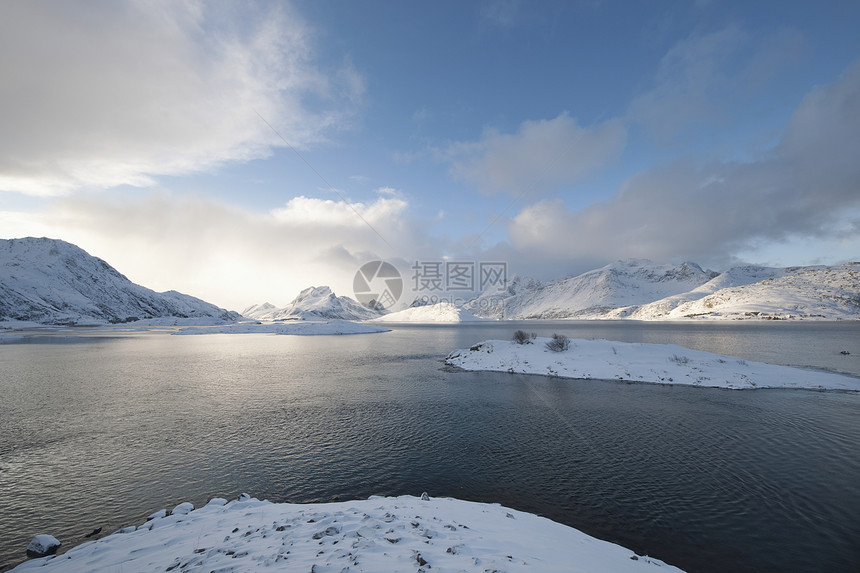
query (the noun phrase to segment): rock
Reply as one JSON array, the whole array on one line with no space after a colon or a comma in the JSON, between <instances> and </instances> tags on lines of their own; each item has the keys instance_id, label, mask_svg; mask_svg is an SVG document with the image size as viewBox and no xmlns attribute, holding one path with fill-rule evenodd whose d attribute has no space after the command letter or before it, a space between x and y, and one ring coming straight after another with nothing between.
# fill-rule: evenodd
<instances>
[{"instance_id":1,"label":"rock","mask_svg":"<svg viewBox=\"0 0 860 573\"><path fill-rule=\"evenodd\" d=\"M430 498L427 492L423 492L421 496L421 500L424 501L429 501L430 499Z\"/></svg>"},{"instance_id":2,"label":"rock","mask_svg":"<svg viewBox=\"0 0 860 573\"><path fill-rule=\"evenodd\" d=\"M250 495L246 493L242 493L237 500L241 502L248 501L252 498L251 497Z\"/></svg>"},{"instance_id":3,"label":"rock","mask_svg":"<svg viewBox=\"0 0 860 573\"><path fill-rule=\"evenodd\" d=\"M150 520L162 518L167 516L167 511L166 509L162 509L150 514L147 518L147 520Z\"/></svg>"},{"instance_id":4,"label":"rock","mask_svg":"<svg viewBox=\"0 0 860 573\"><path fill-rule=\"evenodd\" d=\"M89 538L94 536L95 535L99 534L102 530L102 529L103 528L99 527L95 529L90 533L86 535L85 534L85 538Z\"/></svg>"},{"instance_id":5,"label":"rock","mask_svg":"<svg viewBox=\"0 0 860 573\"><path fill-rule=\"evenodd\" d=\"M35 536L27 546L27 555L33 557L40 557L55 553L62 543L51 535L43 534Z\"/></svg>"},{"instance_id":6,"label":"rock","mask_svg":"<svg viewBox=\"0 0 860 573\"><path fill-rule=\"evenodd\" d=\"M128 526L123 528L122 528L114 532L114 534L125 534L130 533L136 531L137 527L135 526Z\"/></svg>"},{"instance_id":7,"label":"rock","mask_svg":"<svg viewBox=\"0 0 860 573\"><path fill-rule=\"evenodd\" d=\"M183 502L175 507L172 511L172 515L186 515L194 509L194 505L189 502Z\"/></svg>"}]
</instances>

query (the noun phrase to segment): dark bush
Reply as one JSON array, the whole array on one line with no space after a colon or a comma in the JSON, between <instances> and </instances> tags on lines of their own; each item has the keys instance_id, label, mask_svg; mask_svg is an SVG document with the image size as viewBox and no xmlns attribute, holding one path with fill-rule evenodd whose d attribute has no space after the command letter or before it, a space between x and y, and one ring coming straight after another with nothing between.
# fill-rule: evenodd
<instances>
[{"instance_id":1,"label":"dark bush","mask_svg":"<svg viewBox=\"0 0 860 573\"><path fill-rule=\"evenodd\" d=\"M560 352L568 350L570 345L570 341L568 337L564 335L554 334L553 333L552 340L546 343L547 350L548 349L555 352Z\"/></svg>"},{"instance_id":2,"label":"dark bush","mask_svg":"<svg viewBox=\"0 0 860 573\"><path fill-rule=\"evenodd\" d=\"M532 340L536 337L536 333L527 333L522 330L516 330L513 336L513 341L519 344L530 344Z\"/></svg>"}]
</instances>

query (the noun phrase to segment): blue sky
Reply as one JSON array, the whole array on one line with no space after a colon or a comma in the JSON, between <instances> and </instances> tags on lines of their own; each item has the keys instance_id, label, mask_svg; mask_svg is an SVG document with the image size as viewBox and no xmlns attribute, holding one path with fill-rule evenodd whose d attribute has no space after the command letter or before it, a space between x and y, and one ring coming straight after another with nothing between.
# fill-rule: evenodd
<instances>
[{"instance_id":1,"label":"blue sky","mask_svg":"<svg viewBox=\"0 0 860 573\"><path fill-rule=\"evenodd\" d=\"M545 279L568 276L629 256L670 263L691 260L718 270L740 263L783 265L830 264L860 258L860 4L856 2L601 1L365 2L34 2L0 4L0 237L47 236L68 240L111 263L134 281L158 290L177 289L235 309L266 300L283 305L305 286L326 284L349 296L355 270L367 260L387 259L406 269L416 260L506 261L510 271Z\"/></svg>"}]
</instances>

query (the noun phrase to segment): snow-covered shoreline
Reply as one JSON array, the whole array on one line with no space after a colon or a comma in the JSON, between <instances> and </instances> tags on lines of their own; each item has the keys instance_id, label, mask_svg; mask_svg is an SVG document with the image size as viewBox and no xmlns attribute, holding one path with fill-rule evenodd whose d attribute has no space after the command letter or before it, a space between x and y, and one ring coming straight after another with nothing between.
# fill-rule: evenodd
<instances>
[{"instance_id":1,"label":"snow-covered shoreline","mask_svg":"<svg viewBox=\"0 0 860 573\"><path fill-rule=\"evenodd\" d=\"M260 322L240 322L224 324L182 324L149 324L129 323L121 325L107 325L103 324L83 326L26 325L20 328L12 328L4 329L0 324L0 343L19 341L31 335L73 336L84 335L104 335L152 332L164 332L177 335L240 334L267 334L309 336L367 334L387 332L391 330L381 326L341 320L319 321L298 321L268 323Z\"/></svg>"},{"instance_id":2,"label":"snow-covered shoreline","mask_svg":"<svg viewBox=\"0 0 860 573\"><path fill-rule=\"evenodd\" d=\"M320 321L301 321L296 321L272 323L244 322L217 326L197 327L188 327L178 330L173 334L180 335L230 334L265 333L283 335L304 335L309 336L330 335L368 334L375 333L388 332L389 329L369 324L365 324L342 320Z\"/></svg>"},{"instance_id":3,"label":"snow-covered shoreline","mask_svg":"<svg viewBox=\"0 0 860 573\"><path fill-rule=\"evenodd\" d=\"M175 507L170 515L163 510L141 526L124 528L103 538L76 546L60 556L31 559L14 568L14 572L37 571L85 572L98 571L257 571L272 565L278 570L311 571L316 573L410 571L502 571L633 572L650 571L677 572L681 570L653 558L639 556L621 546L594 538L577 530L542 517L496 505L446 498L412 497L372 497L366 500L316 504L271 503L244 496L232 502L217 498L195 511L188 502Z\"/></svg>"},{"instance_id":4,"label":"snow-covered shoreline","mask_svg":"<svg viewBox=\"0 0 860 573\"><path fill-rule=\"evenodd\" d=\"M511 341L493 340L484 341L469 348L452 351L446 359L446 364L472 371L493 371L552 376L561 378L615 380L662 384L672 384L733 389L782 388L860 391L860 378L835 373L754 362L717 354L695 350L672 344L627 343L603 340L571 339L569 349L559 352L549 350L546 345L552 339L538 338L524 344Z\"/></svg>"}]
</instances>

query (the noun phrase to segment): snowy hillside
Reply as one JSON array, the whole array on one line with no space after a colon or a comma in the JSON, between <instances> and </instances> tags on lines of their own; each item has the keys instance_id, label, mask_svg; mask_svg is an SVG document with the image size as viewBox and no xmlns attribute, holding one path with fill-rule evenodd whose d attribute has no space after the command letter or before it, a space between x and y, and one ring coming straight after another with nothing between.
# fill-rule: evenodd
<instances>
[{"instance_id":1,"label":"snowy hillside","mask_svg":"<svg viewBox=\"0 0 860 573\"><path fill-rule=\"evenodd\" d=\"M740 266L729 269L700 286L688 292L675 295L641 306L624 308L610 313L611 317L649 320L667 318L671 312L682 304L700 299L713 294L721 289L742 286L755 283L760 281L779 277L785 275L785 269L780 268L756 266ZM673 315L673 319L677 316Z\"/></svg>"},{"instance_id":2,"label":"snowy hillside","mask_svg":"<svg viewBox=\"0 0 860 573\"><path fill-rule=\"evenodd\" d=\"M0 322L19 321L46 324L92 324L121 323L144 319L175 318L212 323L236 321L239 315L190 296L173 291L159 293L133 283L104 261L67 242L44 238L0 240Z\"/></svg>"},{"instance_id":3,"label":"snowy hillside","mask_svg":"<svg viewBox=\"0 0 860 573\"><path fill-rule=\"evenodd\" d=\"M581 319L604 318L607 312L619 308L641 305L692 290L715 277L717 273L702 270L696 263L683 263L677 266L657 264L644 260L629 260L616 262L578 276L544 283L533 279L514 277L504 293L487 292L469 302L465 307L478 316L489 318L510 319Z\"/></svg>"},{"instance_id":4,"label":"snowy hillside","mask_svg":"<svg viewBox=\"0 0 860 573\"><path fill-rule=\"evenodd\" d=\"M780 268L756 266L738 266L721 273L704 271L695 263L684 263L677 266L661 265L641 260L614 263L576 277L543 283L534 279L514 277L502 293L488 291L464 306L478 316L505 319L625 319L650 320L787 318L860 319L860 263L851 263L830 267L823 266Z\"/></svg>"},{"instance_id":5,"label":"snowy hillside","mask_svg":"<svg viewBox=\"0 0 860 573\"><path fill-rule=\"evenodd\" d=\"M278 308L269 303L251 306L243 311L242 315L249 319L262 320L367 320L380 317L380 313L367 308L351 298L343 296L337 297L328 286L306 288L286 307Z\"/></svg>"},{"instance_id":6,"label":"snowy hillside","mask_svg":"<svg viewBox=\"0 0 860 573\"><path fill-rule=\"evenodd\" d=\"M449 302L442 302L436 304L419 306L415 306L374 319L375 322L403 322L426 323L454 323L484 320L477 317L468 311Z\"/></svg>"},{"instance_id":7,"label":"snowy hillside","mask_svg":"<svg viewBox=\"0 0 860 573\"><path fill-rule=\"evenodd\" d=\"M860 319L860 263L847 263L831 267L801 267L781 269L750 268L732 269L709 283L671 303L660 301L642 307L631 313L630 318L652 319L710 318L714 319L753 318L793 318ZM723 275L733 275L721 281Z\"/></svg>"}]
</instances>

